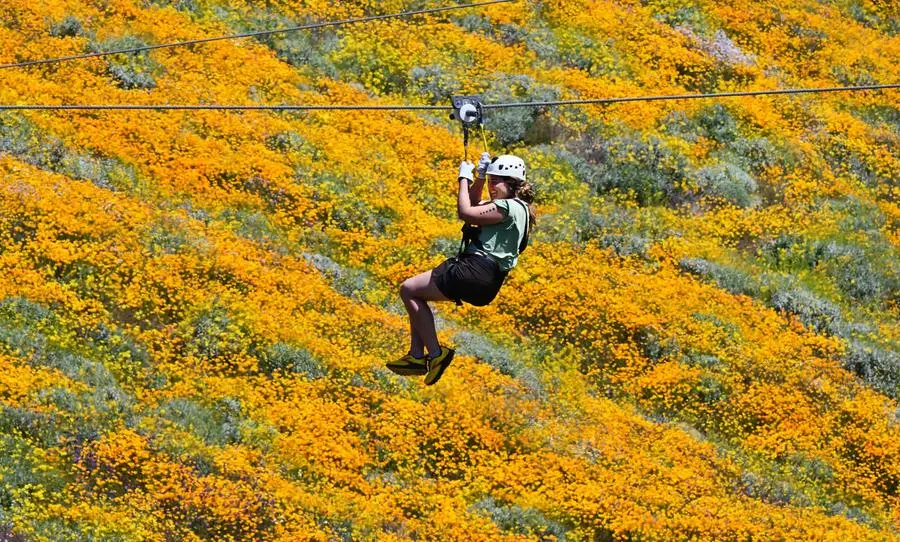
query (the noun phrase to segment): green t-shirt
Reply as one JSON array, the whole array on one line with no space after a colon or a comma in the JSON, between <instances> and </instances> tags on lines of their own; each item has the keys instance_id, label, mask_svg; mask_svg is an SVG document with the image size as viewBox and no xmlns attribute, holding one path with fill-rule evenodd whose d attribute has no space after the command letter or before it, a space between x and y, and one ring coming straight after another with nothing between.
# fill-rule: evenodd
<instances>
[{"instance_id":1,"label":"green t-shirt","mask_svg":"<svg viewBox=\"0 0 900 542\"><path fill-rule=\"evenodd\" d=\"M499 262L501 270L508 271L517 265L518 248L525 232L527 213L524 205L512 199L499 199L492 201L505 217L500 223L486 225L482 225L478 240L470 244L468 250L479 249L491 255Z\"/></svg>"}]
</instances>

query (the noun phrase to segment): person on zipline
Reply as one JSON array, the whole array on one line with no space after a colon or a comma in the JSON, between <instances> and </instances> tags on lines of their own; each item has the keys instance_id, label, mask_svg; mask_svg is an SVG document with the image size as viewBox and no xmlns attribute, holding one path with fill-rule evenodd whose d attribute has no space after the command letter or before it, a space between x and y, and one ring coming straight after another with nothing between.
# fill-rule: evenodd
<instances>
[{"instance_id":1,"label":"person on zipline","mask_svg":"<svg viewBox=\"0 0 900 542\"><path fill-rule=\"evenodd\" d=\"M433 270L424 272L404 281L400 288L400 295L408 312L411 326L411 345L408 353L401 358L386 365L389 369L400 375L425 375L425 385L432 385L439 380L454 357L454 350L440 345L436 334L433 314L426 301L454 301L460 306L463 301L476 306L485 306L495 298L508 273L517 263L518 256L527 245L529 228L535 223L535 215L530 206L534 199L533 187L526 181L525 161L513 155L503 155L492 159L486 151L478 162L477 175L473 176L474 164L463 160L459 172L458 217L464 221L462 242L458 256L446 260ZM486 176L491 200L481 201Z\"/></svg>"}]
</instances>

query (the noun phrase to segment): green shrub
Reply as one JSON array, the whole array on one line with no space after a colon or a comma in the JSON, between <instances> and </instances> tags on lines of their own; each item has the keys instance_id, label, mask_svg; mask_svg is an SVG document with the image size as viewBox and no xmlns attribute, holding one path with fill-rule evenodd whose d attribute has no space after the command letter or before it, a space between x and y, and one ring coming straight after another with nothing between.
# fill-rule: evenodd
<instances>
[{"instance_id":1,"label":"green shrub","mask_svg":"<svg viewBox=\"0 0 900 542\"><path fill-rule=\"evenodd\" d=\"M453 238L440 237L432 239L428 250L429 253L443 255L447 257L452 257L456 255L459 249L461 243L459 238Z\"/></svg>"},{"instance_id":2,"label":"green shrub","mask_svg":"<svg viewBox=\"0 0 900 542\"><path fill-rule=\"evenodd\" d=\"M159 409L159 416L174 423L183 429L197 436L208 444L222 446L237 444L242 441L242 426L245 420L241 412L241 404L239 399L231 398L224 398L213 402L207 406L193 399L185 398L173 398L162 404Z\"/></svg>"},{"instance_id":3,"label":"green shrub","mask_svg":"<svg viewBox=\"0 0 900 542\"><path fill-rule=\"evenodd\" d=\"M801 453L797 453L787 457L787 462L793 475L798 479L802 479L811 480L820 483L828 484L834 482L834 469L825 461L817 457L809 457Z\"/></svg>"},{"instance_id":4,"label":"green shrub","mask_svg":"<svg viewBox=\"0 0 900 542\"><path fill-rule=\"evenodd\" d=\"M652 136L645 141L637 135L612 137L608 139L591 134L585 134L579 139L573 139L567 145L567 149L584 162L573 161L572 166L596 193L601 195L610 191L632 195L640 205L653 205L666 203L677 204L686 196L682 188L688 176L689 166L686 158L682 155L672 151L660 140Z\"/></svg>"},{"instance_id":5,"label":"green shrub","mask_svg":"<svg viewBox=\"0 0 900 542\"><path fill-rule=\"evenodd\" d=\"M753 297L759 296L763 290L762 286L756 278L737 269L730 268L701 258L683 258L678 264L681 270L716 283L718 287L722 288L735 295L747 295Z\"/></svg>"},{"instance_id":6,"label":"green shrub","mask_svg":"<svg viewBox=\"0 0 900 542\"><path fill-rule=\"evenodd\" d=\"M805 507L812 505L811 499L805 494L786 481L769 479L751 472L744 472L738 479L739 489L746 496L762 500L768 503L779 505L789 505Z\"/></svg>"},{"instance_id":7,"label":"green shrub","mask_svg":"<svg viewBox=\"0 0 900 542\"><path fill-rule=\"evenodd\" d=\"M364 292L370 288L371 278L367 272L351 268L344 267L327 256L320 254L302 253L304 259L327 278L335 290L342 295L357 300L364 300Z\"/></svg>"},{"instance_id":8,"label":"green shrub","mask_svg":"<svg viewBox=\"0 0 900 542\"><path fill-rule=\"evenodd\" d=\"M841 290L855 300L865 302L883 299L895 284L891 285L890 277L886 276L885 270L877 270L866 251L856 246L839 244L833 241L821 244L820 249L826 264L826 273L833 279Z\"/></svg>"},{"instance_id":9,"label":"green shrub","mask_svg":"<svg viewBox=\"0 0 900 542\"><path fill-rule=\"evenodd\" d=\"M51 25L50 31L50 35L56 37L74 37L84 35L84 29L79 19L71 15L68 15L60 21Z\"/></svg>"},{"instance_id":10,"label":"green shrub","mask_svg":"<svg viewBox=\"0 0 900 542\"><path fill-rule=\"evenodd\" d=\"M713 105L702 108L694 115L694 121L700 130L702 135L715 141L721 144L726 144L735 141L739 136L738 125L732 114L726 106L717 103Z\"/></svg>"},{"instance_id":11,"label":"green shrub","mask_svg":"<svg viewBox=\"0 0 900 542\"><path fill-rule=\"evenodd\" d=\"M820 333L836 333L842 323L841 312L838 306L800 287L788 288L778 290L772 295L771 304L774 309L796 315L803 324Z\"/></svg>"},{"instance_id":12,"label":"green shrub","mask_svg":"<svg viewBox=\"0 0 900 542\"><path fill-rule=\"evenodd\" d=\"M761 201L757 193L758 186L755 179L735 165L727 163L700 169L695 173L699 189L701 194L721 198L742 208L757 207Z\"/></svg>"},{"instance_id":13,"label":"green shrub","mask_svg":"<svg viewBox=\"0 0 900 542\"><path fill-rule=\"evenodd\" d=\"M527 366L521 361L511 356L507 349L494 343L482 335L462 330L454 335L453 340L459 345L457 350L459 354L473 356L493 367L502 374L514 377L534 393L543 394L543 387L539 377L535 371Z\"/></svg>"},{"instance_id":14,"label":"green shrub","mask_svg":"<svg viewBox=\"0 0 900 542\"><path fill-rule=\"evenodd\" d=\"M7 152L20 159L42 169L62 174L77 180L89 180L97 186L109 190L124 191L141 194L145 191L148 183L135 167L118 159L79 153L67 147L62 140L35 127L27 120L20 116L0 114L0 152Z\"/></svg>"},{"instance_id":15,"label":"green shrub","mask_svg":"<svg viewBox=\"0 0 900 542\"><path fill-rule=\"evenodd\" d=\"M310 155L314 158L321 158L320 150L298 133L290 131L273 134L265 137L264 143L267 148L278 152L299 152Z\"/></svg>"},{"instance_id":16,"label":"green shrub","mask_svg":"<svg viewBox=\"0 0 900 542\"><path fill-rule=\"evenodd\" d=\"M292 249L284 239L281 232L275 224L271 221L266 213L257 210L241 208L225 208L219 215L219 219L228 222L236 223L235 234L259 244L270 250L277 252L283 256L290 254Z\"/></svg>"},{"instance_id":17,"label":"green shrub","mask_svg":"<svg viewBox=\"0 0 900 542\"><path fill-rule=\"evenodd\" d=\"M499 528L503 531L527 536L538 537L542 540L556 540L561 542L566 540L566 527L559 523L549 519L537 509L531 508L523 508L514 504L506 504L497 501L492 497L488 496L475 503L470 507L470 511L490 517Z\"/></svg>"},{"instance_id":18,"label":"green shrub","mask_svg":"<svg viewBox=\"0 0 900 542\"><path fill-rule=\"evenodd\" d=\"M412 68L409 75L411 92L428 97L430 103L449 103L451 95L458 94L458 90L461 86L459 79L455 73L450 72L440 65L434 64L425 66L417 66Z\"/></svg>"},{"instance_id":19,"label":"green shrub","mask_svg":"<svg viewBox=\"0 0 900 542\"><path fill-rule=\"evenodd\" d=\"M48 413L36 412L27 408L13 406L0 403L0 438L22 438L39 444L43 446L53 446L59 444L59 426L60 422L57 415Z\"/></svg>"},{"instance_id":20,"label":"green shrub","mask_svg":"<svg viewBox=\"0 0 900 542\"><path fill-rule=\"evenodd\" d=\"M196 253L204 255L212 247L205 237L192 234L184 217L177 215L163 215L144 229L141 233L141 243L148 251L151 256L156 257L168 254L183 254Z\"/></svg>"},{"instance_id":21,"label":"green shrub","mask_svg":"<svg viewBox=\"0 0 900 542\"><path fill-rule=\"evenodd\" d=\"M316 29L272 34L256 37L259 41L272 49L280 59L292 65L335 79L339 77L339 71L330 58L330 54L340 47L340 37L334 28L320 28ZM250 24L246 25L248 31L264 28L283 28L316 23L319 20L310 18L298 22L279 15L266 14L249 20ZM247 20L243 16L240 20Z\"/></svg>"},{"instance_id":22,"label":"green shrub","mask_svg":"<svg viewBox=\"0 0 900 542\"><path fill-rule=\"evenodd\" d=\"M886 298L891 292L895 291L900 281L900 272L892 256L892 250L889 246L866 249L859 246L832 240L816 241L790 234L782 234L776 238L761 244L759 253L763 260L776 268L795 272L809 270L817 270L831 278L839 289L853 300L864 302L877 302Z\"/></svg>"},{"instance_id":23,"label":"green shrub","mask_svg":"<svg viewBox=\"0 0 900 542\"><path fill-rule=\"evenodd\" d=\"M839 515L863 525L876 529L878 528L878 523L874 520L865 512L860 508L852 506L849 506L841 502L833 504L828 508L828 513L833 516Z\"/></svg>"},{"instance_id":24,"label":"green shrub","mask_svg":"<svg viewBox=\"0 0 900 542\"><path fill-rule=\"evenodd\" d=\"M485 111L484 120L485 128L490 130L502 146L506 148L519 143L534 144L549 142L549 135L541 130L542 125L538 121L546 116L547 110L541 107L520 107L516 108L490 109ZM560 90L556 87L540 83L526 75L514 75L498 72L486 76L486 87L482 95L482 101L486 103L536 102L559 100Z\"/></svg>"},{"instance_id":25,"label":"green shrub","mask_svg":"<svg viewBox=\"0 0 900 542\"><path fill-rule=\"evenodd\" d=\"M738 165L743 169L757 175L762 173L765 169L776 165L781 166L783 172L788 172L796 168L800 160L791 149L783 145L776 146L770 139L763 137L750 139L737 138L728 145L728 160Z\"/></svg>"},{"instance_id":26,"label":"green shrub","mask_svg":"<svg viewBox=\"0 0 900 542\"><path fill-rule=\"evenodd\" d=\"M141 0L141 4L145 7L157 6L166 7L170 7L176 10L188 13L194 18L198 18L203 15L203 9L199 0Z\"/></svg>"},{"instance_id":27,"label":"green shrub","mask_svg":"<svg viewBox=\"0 0 900 542\"><path fill-rule=\"evenodd\" d=\"M871 163L867 157L852 149L844 142L842 137L834 136L823 139L821 147L824 158L834 172L851 175L872 189L884 184L889 185L897 180L881 175L875 165Z\"/></svg>"},{"instance_id":28,"label":"green shrub","mask_svg":"<svg viewBox=\"0 0 900 542\"><path fill-rule=\"evenodd\" d=\"M149 50L131 53L122 53L105 56L107 64L106 71L117 83L120 88L128 90L149 90L156 87L156 78L166 73L163 66L151 59ZM135 36L127 35L121 37L108 39L102 42L91 42L90 46L91 52L96 53L141 48L150 44Z\"/></svg>"},{"instance_id":29,"label":"green shrub","mask_svg":"<svg viewBox=\"0 0 900 542\"><path fill-rule=\"evenodd\" d=\"M30 488L39 488L50 495L59 494L65 490L67 483L71 481L71 476L52 467L39 463L33 459L34 443L28 439L13 435L5 434L0 434L0 517L2 517L2 511L15 510L19 505L12 494L16 491L24 491L28 493ZM0 540L7 540L3 535L2 527L0 527ZM0 407L1 412L8 407Z\"/></svg>"},{"instance_id":30,"label":"green shrub","mask_svg":"<svg viewBox=\"0 0 900 542\"><path fill-rule=\"evenodd\" d=\"M643 259L647 259L650 242L647 238L633 234L607 234L598 238L598 242L599 246L612 249L618 257L636 256Z\"/></svg>"},{"instance_id":31,"label":"green shrub","mask_svg":"<svg viewBox=\"0 0 900 542\"><path fill-rule=\"evenodd\" d=\"M892 350L886 350L858 340L850 340L845 354L842 360L843 366L856 374L868 384L880 392L895 399L900 399L900 354Z\"/></svg>"},{"instance_id":32,"label":"green shrub","mask_svg":"<svg viewBox=\"0 0 900 542\"><path fill-rule=\"evenodd\" d=\"M267 374L272 374L276 372L290 372L304 375L308 378L315 379L324 377L327 373L326 368L307 349L280 342L272 345L260 356L259 361L260 370Z\"/></svg>"},{"instance_id":33,"label":"green shrub","mask_svg":"<svg viewBox=\"0 0 900 542\"><path fill-rule=\"evenodd\" d=\"M865 232L874 237L882 237L881 229L886 225L886 217L875 202L863 201L851 195L839 200L830 199L824 202L824 206L827 210L839 213L844 217L838 222L842 232L853 233Z\"/></svg>"},{"instance_id":34,"label":"green shrub","mask_svg":"<svg viewBox=\"0 0 900 542\"><path fill-rule=\"evenodd\" d=\"M239 354L245 354L259 358L265 348L265 339L259 336L244 323L238 314L233 314L229 308L221 304L216 300L210 307L203 309L188 322L183 322L180 326L180 333L187 335L185 342L185 349L189 352L208 359L213 360Z\"/></svg>"},{"instance_id":35,"label":"green shrub","mask_svg":"<svg viewBox=\"0 0 900 542\"><path fill-rule=\"evenodd\" d=\"M701 376L701 378L692 393L702 402L708 405L714 405L727 399L728 395L728 391L725 385L713 376L705 374Z\"/></svg>"}]
</instances>

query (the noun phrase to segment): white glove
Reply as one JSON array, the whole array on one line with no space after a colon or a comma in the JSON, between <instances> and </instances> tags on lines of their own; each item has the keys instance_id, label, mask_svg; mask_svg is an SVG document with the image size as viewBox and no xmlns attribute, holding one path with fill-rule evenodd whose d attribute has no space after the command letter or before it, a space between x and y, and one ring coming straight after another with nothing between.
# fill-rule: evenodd
<instances>
[{"instance_id":1,"label":"white glove","mask_svg":"<svg viewBox=\"0 0 900 542\"><path fill-rule=\"evenodd\" d=\"M479 177L483 179L485 176L487 169L491 162L491 158L489 152L482 152L478 165L477 172Z\"/></svg>"},{"instance_id":2,"label":"white glove","mask_svg":"<svg viewBox=\"0 0 900 542\"><path fill-rule=\"evenodd\" d=\"M473 182L473 171L475 166L471 162L463 161L460 166L459 174L458 177L464 179L468 180L469 182Z\"/></svg>"}]
</instances>

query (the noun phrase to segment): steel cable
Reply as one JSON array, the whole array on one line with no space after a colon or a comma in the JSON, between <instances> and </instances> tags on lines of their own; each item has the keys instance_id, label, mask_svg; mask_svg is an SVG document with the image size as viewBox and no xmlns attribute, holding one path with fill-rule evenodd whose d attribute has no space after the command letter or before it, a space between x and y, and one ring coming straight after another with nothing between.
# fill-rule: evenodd
<instances>
[{"instance_id":1,"label":"steel cable","mask_svg":"<svg viewBox=\"0 0 900 542\"><path fill-rule=\"evenodd\" d=\"M315 105L309 104L287 105L235 105L201 104L197 105L169 104L98 104L94 105L72 104L49 105L27 104L0 104L0 111L9 110L180 110L264 111L351 110L442 110L449 111L453 110L452 106L424 105ZM721 93L662 95L604 98L598 99L482 104L484 109L493 109L527 107L545 107L565 105L611 104L624 102L736 97L826 92L882 90L900 88L900 84L885 84L883 85L785 89Z\"/></svg>"},{"instance_id":2,"label":"steel cable","mask_svg":"<svg viewBox=\"0 0 900 542\"><path fill-rule=\"evenodd\" d=\"M502 3L512 2L518 0L490 0L484 2L425 9L399 13L362 17L337 21L310 24L280 29L250 32L239 34L198 39L172 43L151 45L126 49L82 54L70 56L36 60L5 64L0 64L0 69L11 68L17 68L63 62L74 60L100 57L117 54L127 54L159 49L193 45L217 41L270 35L274 34L313 29L401 17L442 12L452 10L478 7Z\"/></svg>"}]
</instances>

